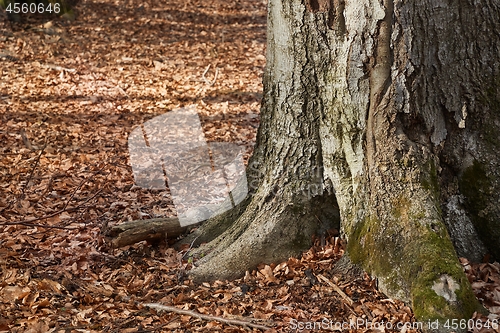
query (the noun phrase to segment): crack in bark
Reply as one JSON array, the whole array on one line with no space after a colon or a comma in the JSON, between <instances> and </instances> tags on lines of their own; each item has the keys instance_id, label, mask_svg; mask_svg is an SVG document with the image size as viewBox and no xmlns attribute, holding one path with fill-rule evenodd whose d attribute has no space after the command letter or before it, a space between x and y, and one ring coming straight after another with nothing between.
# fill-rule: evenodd
<instances>
[{"instance_id":1,"label":"crack in bark","mask_svg":"<svg viewBox=\"0 0 500 333\"><path fill-rule=\"evenodd\" d=\"M338 36L344 36L346 33L346 25L344 13L345 7L345 0L330 0L330 9L328 12L328 24L329 28L335 30Z\"/></svg>"},{"instance_id":2,"label":"crack in bark","mask_svg":"<svg viewBox=\"0 0 500 333\"><path fill-rule=\"evenodd\" d=\"M384 18L378 22L378 30L372 66L370 70L370 92L369 109L367 123L367 134L366 138L367 148L368 173L371 174L375 166L374 157L377 149L374 130L375 114L385 93L390 86L391 78L392 50L391 51L392 18L394 7L393 0L384 0L385 14Z\"/></svg>"}]
</instances>

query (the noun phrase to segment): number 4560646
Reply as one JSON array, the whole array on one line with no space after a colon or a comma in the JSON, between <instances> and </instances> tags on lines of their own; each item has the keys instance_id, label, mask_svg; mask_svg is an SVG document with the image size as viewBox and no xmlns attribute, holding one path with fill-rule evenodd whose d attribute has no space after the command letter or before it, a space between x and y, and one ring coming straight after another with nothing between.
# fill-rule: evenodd
<instances>
[{"instance_id":1,"label":"number 4560646","mask_svg":"<svg viewBox=\"0 0 500 333\"><path fill-rule=\"evenodd\" d=\"M29 4L25 3L19 4L21 3L9 3L5 12L18 14L21 13L27 14L28 13L51 13L53 12L57 14L61 11L59 3L52 4L52 3L45 4L41 3L37 4L33 3Z\"/></svg>"}]
</instances>

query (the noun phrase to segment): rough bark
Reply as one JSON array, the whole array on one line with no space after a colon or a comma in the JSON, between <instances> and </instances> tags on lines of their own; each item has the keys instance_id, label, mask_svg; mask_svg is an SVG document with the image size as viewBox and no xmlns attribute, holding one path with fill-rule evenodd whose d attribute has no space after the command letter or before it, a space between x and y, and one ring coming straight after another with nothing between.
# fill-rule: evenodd
<instances>
[{"instance_id":1,"label":"rough bark","mask_svg":"<svg viewBox=\"0 0 500 333\"><path fill-rule=\"evenodd\" d=\"M322 38L319 34L311 31L309 26L302 21L303 10L297 12L295 7L305 8L302 3L284 4L271 2L268 35L269 45L267 57L268 65L264 80L265 90L263 109L256 147L247 172L248 182L252 195L243 212L238 214L234 223L200 251L209 253L199 261L200 266L192 271L194 277L199 280L223 277L229 278L238 276L260 263L280 260L299 253L310 245L312 234L338 226L339 214L332 188L324 183L324 175L318 119L322 116L318 98L319 92L314 75L303 75L316 71L310 57L316 56L306 48L314 37ZM205 224L193 237L204 234L206 230L214 230L225 218L216 217Z\"/></svg>"},{"instance_id":2,"label":"rough bark","mask_svg":"<svg viewBox=\"0 0 500 333\"><path fill-rule=\"evenodd\" d=\"M244 206L226 216L213 219L199 230L216 230L222 220L229 227L205 247L209 253L191 273L197 280L236 277L261 262L281 260L307 247L312 234L333 226L339 212L342 233L348 239L348 257L379 279L379 287L389 295L410 302L419 321L469 318L479 307L457 258L457 254L479 261L487 252L500 259L500 179L499 174L500 134L500 4L492 0L462 1L328 0L271 0L269 6L267 67L264 79L264 99L256 148L248 170L250 188L255 189ZM448 331L441 325L438 331Z\"/></svg>"}]
</instances>

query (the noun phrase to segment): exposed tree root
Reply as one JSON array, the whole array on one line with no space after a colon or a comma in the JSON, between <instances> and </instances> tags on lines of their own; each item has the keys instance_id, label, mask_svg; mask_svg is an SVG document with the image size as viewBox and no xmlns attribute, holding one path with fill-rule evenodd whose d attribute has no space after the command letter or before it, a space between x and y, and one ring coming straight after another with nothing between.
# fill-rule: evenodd
<instances>
[{"instance_id":1,"label":"exposed tree root","mask_svg":"<svg viewBox=\"0 0 500 333\"><path fill-rule=\"evenodd\" d=\"M304 203L300 204L291 200L284 200L282 196L272 194L264 195L258 192L253 198L241 216L225 231L209 243L194 251L196 257L202 257L191 272L193 279L197 282L216 279L235 278L243 275L247 270L255 268L260 263L276 262L287 259L310 247L313 235L338 226L338 211L332 209L335 203L331 201L333 197L328 195L312 198Z\"/></svg>"}]
</instances>

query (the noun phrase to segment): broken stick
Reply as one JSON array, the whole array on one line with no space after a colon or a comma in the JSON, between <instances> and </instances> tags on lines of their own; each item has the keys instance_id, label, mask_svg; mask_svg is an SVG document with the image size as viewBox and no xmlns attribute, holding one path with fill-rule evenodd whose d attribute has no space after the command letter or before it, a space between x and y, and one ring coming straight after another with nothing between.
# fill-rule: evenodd
<instances>
[{"instance_id":1,"label":"broken stick","mask_svg":"<svg viewBox=\"0 0 500 333\"><path fill-rule=\"evenodd\" d=\"M145 303L144 306L155 309L160 310L167 311L190 316L209 321L216 321L232 325L246 326L263 330L265 331L270 329L270 327L258 324L253 323L245 320L229 319L221 317L202 314L194 311L180 309L176 307L163 305L155 303Z\"/></svg>"}]
</instances>

